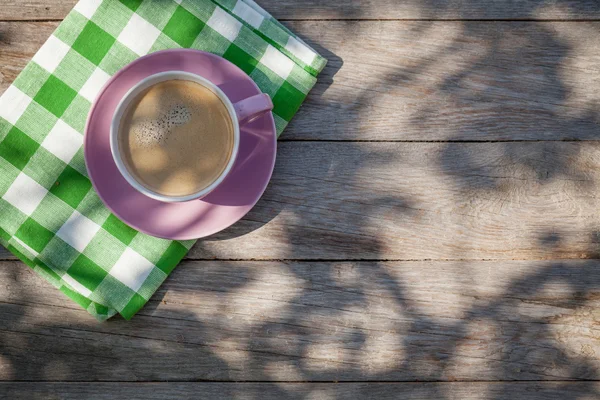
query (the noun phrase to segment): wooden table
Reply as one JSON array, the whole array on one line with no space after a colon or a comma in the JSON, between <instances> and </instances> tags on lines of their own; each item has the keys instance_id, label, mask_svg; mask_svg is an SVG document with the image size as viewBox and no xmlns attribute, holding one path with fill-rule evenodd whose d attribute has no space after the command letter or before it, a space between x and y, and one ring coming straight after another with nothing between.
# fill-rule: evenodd
<instances>
[{"instance_id":1,"label":"wooden table","mask_svg":"<svg viewBox=\"0 0 600 400\"><path fill-rule=\"evenodd\" d=\"M261 0L261 4L331 60L312 94L280 141L275 175L263 199L245 219L229 230L199 242L147 306L130 322L117 318L101 325L5 251L0 254L0 398L113 398L119 396L162 399L170 397L264 399L402 398L421 399L591 399L600 397L600 197L600 2L593 0L452 1L442 0ZM0 91L4 91L70 9L76 0L1 0L0 15Z\"/></svg>"}]
</instances>

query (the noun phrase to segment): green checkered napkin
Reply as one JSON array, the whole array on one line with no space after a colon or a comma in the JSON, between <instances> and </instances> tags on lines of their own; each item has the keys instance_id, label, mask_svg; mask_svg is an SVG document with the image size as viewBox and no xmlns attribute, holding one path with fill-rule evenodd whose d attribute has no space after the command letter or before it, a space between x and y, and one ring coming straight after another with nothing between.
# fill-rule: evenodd
<instances>
[{"instance_id":1,"label":"green checkered napkin","mask_svg":"<svg viewBox=\"0 0 600 400\"><path fill-rule=\"evenodd\" d=\"M116 71L142 55L164 49L181 47L199 49L223 56L243 69L273 99L277 134L281 133L296 112L327 62L251 0L81 0L37 53L15 81L0 98L0 243L101 321L118 313L129 320L145 304L194 243L159 239L137 232L120 221L104 207L88 179L82 148L84 127L91 103L103 85Z\"/></svg>"}]
</instances>

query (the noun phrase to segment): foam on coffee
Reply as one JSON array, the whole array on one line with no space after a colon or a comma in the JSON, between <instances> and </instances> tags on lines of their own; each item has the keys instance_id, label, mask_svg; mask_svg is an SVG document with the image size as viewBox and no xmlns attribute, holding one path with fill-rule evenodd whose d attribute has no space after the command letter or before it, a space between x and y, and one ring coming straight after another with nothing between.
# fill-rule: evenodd
<instances>
[{"instance_id":1,"label":"foam on coffee","mask_svg":"<svg viewBox=\"0 0 600 400\"><path fill-rule=\"evenodd\" d=\"M122 158L128 170L137 181L154 192L168 196L186 196L200 191L212 184L222 173L226 167L232 154L234 138L233 124L226 107L217 95L207 88L197 83L184 80L170 80L153 85L135 98L127 108L121 122L119 134L119 147Z\"/></svg>"},{"instance_id":2,"label":"foam on coffee","mask_svg":"<svg viewBox=\"0 0 600 400\"><path fill-rule=\"evenodd\" d=\"M171 132L173 127L183 125L191 121L192 115L190 111L185 104L175 104L164 114L132 126L135 135L135 139L140 146L150 146L164 142Z\"/></svg>"}]
</instances>

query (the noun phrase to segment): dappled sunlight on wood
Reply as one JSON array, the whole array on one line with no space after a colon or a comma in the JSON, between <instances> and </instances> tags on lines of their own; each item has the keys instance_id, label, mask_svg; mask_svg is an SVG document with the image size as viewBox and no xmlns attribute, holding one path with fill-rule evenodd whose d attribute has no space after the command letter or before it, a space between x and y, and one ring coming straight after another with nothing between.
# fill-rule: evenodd
<instances>
[{"instance_id":1,"label":"dappled sunlight on wood","mask_svg":"<svg viewBox=\"0 0 600 400\"><path fill-rule=\"evenodd\" d=\"M279 143L275 174L261 201L241 222L198 243L146 306L130 321L115 319L100 325L17 262L3 262L0 277L6 288L0 291L1 341L0 378L6 380L115 381L167 381L193 396L263 399L293 397L310 399L345 398L508 399L525 397L590 399L599 397L600 353L598 334L600 295L600 203L598 198L600 162L599 21L562 21L600 18L600 2L529 0L518 2L408 0L404 1L260 1L331 61ZM7 77L0 85L2 91L56 26L54 22L0 23L0 73ZM30 0L26 12L38 19L41 9ZM160 383L154 383L149 397L161 398ZM56 9L67 9L66 0L54 0Z\"/></svg>"}]
</instances>

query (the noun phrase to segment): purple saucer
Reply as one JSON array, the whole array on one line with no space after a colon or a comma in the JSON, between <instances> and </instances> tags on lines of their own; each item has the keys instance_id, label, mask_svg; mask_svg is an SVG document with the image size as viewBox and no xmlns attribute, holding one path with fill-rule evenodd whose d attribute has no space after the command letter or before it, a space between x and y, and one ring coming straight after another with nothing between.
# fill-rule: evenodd
<instances>
[{"instance_id":1,"label":"purple saucer","mask_svg":"<svg viewBox=\"0 0 600 400\"><path fill-rule=\"evenodd\" d=\"M120 173L112 157L109 141L109 133L112 116L120 100L131 87L148 76L161 72L173 70L186 71L200 75L220 87L233 103L260 93L259 87L240 69L223 58L201 51L185 49L159 51L138 59L115 74L107 83L98 96L90 112L85 131L84 150L87 169L94 188L106 206L125 223L140 231L153 236L177 240L186 240L206 237L227 228L245 216L259 200L267 186L274 168L276 153L276 131L272 114L268 113L241 128L239 155L230 174L219 187L203 199L182 203L164 203L145 196L130 186Z\"/></svg>"}]
</instances>

